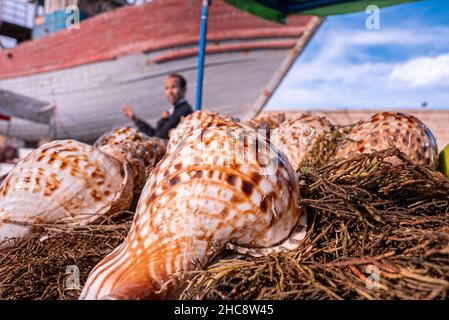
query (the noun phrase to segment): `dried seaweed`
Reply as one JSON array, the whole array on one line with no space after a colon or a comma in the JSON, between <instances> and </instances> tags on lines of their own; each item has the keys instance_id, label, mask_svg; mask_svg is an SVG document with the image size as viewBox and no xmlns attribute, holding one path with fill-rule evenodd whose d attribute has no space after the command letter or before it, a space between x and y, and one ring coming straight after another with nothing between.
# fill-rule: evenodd
<instances>
[{"instance_id":1,"label":"dried seaweed","mask_svg":"<svg viewBox=\"0 0 449 320\"><path fill-rule=\"evenodd\" d=\"M389 149L382 152L360 155L350 159L337 159L320 168L303 172L300 178L302 189L300 203L307 208L310 226L306 238L295 251L280 253L260 258L244 258L218 262L204 270L192 272L188 287L180 297L184 299L447 299L449 291L449 181L431 168L412 164L397 149ZM402 160L402 164L394 166L384 159L395 156Z\"/></svg>"},{"instance_id":2,"label":"dried seaweed","mask_svg":"<svg viewBox=\"0 0 449 320\"><path fill-rule=\"evenodd\" d=\"M10 299L14 300L23 299L44 300L65 299L77 299L83 284L92 268L123 241L131 225L132 215L128 215L115 219L110 219L99 224L83 227L71 228L51 226L52 231L44 234L34 234L10 249L0 250L0 299Z\"/></svg>"}]
</instances>

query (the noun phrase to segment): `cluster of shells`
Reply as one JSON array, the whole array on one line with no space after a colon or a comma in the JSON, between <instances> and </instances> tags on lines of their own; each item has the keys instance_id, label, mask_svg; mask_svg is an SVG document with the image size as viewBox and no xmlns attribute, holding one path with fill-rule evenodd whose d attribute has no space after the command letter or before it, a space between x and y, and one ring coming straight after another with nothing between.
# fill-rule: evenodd
<instances>
[{"instance_id":1,"label":"cluster of shells","mask_svg":"<svg viewBox=\"0 0 449 320\"><path fill-rule=\"evenodd\" d=\"M93 269L81 294L80 299L144 299L173 297L182 284L182 280L175 275L204 266L228 248L244 254L259 255L279 250L290 250L304 237L306 228L306 214L299 204L299 189L297 173L303 160L321 135L337 129L326 118L305 114L288 117L282 113L273 113L242 122L213 112L201 111L185 117L171 133L169 142L156 138L151 138L130 127L120 128L105 134L92 146L71 140L55 141L43 145L18 163L0 186L0 249L12 245L30 233L40 231L43 226L59 225L76 226L88 224L105 217L129 209L134 197L139 198L132 226L126 240ZM334 157L349 157L355 154L384 149L392 145L398 148L417 164L436 166L437 154L436 141L429 129L419 120L408 114L385 112L353 126L345 141L340 144Z\"/></svg>"},{"instance_id":2,"label":"cluster of shells","mask_svg":"<svg viewBox=\"0 0 449 320\"><path fill-rule=\"evenodd\" d=\"M0 248L8 247L33 232L42 231L41 225L52 226L81 226L129 209L135 196L141 189L147 178L149 171L165 153L165 142L156 138L150 138L130 127L126 127L114 130L102 136L93 146L73 140L57 140L44 144L19 162L0 185Z\"/></svg>"}]
</instances>

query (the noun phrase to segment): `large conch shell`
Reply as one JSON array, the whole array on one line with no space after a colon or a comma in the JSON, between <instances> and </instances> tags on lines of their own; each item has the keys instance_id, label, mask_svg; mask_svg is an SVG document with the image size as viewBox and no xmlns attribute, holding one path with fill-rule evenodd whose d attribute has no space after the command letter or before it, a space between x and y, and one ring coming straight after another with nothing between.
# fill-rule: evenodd
<instances>
[{"instance_id":1,"label":"large conch shell","mask_svg":"<svg viewBox=\"0 0 449 320\"><path fill-rule=\"evenodd\" d=\"M162 139L155 137L149 137L140 131L127 125L126 127L118 128L104 134L94 143L94 147L116 158L122 162L127 162L133 170L134 180L134 186L135 192L140 192L145 182L155 165L164 155L166 151L166 147L167 143Z\"/></svg>"},{"instance_id":2,"label":"large conch shell","mask_svg":"<svg viewBox=\"0 0 449 320\"><path fill-rule=\"evenodd\" d=\"M90 223L101 217L128 209L131 205L133 184L132 177L129 173L129 167L121 164L115 159L91 146L72 140L63 140L48 143L35 150L24 159L19 162L8 175L0 187L0 248L14 244L4 240L12 238L18 239L27 235L34 231L32 224L49 224L73 226L78 226Z\"/></svg>"},{"instance_id":3,"label":"large conch shell","mask_svg":"<svg viewBox=\"0 0 449 320\"><path fill-rule=\"evenodd\" d=\"M436 139L428 127L422 121L411 115L403 113L391 112L377 113L371 117L366 121L358 123L349 132L346 140L341 143L336 153L336 158L346 158L357 154L383 150L392 146L397 148L401 151L413 162L417 164L428 165L436 168L438 165L438 152ZM387 160L394 164L398 163L398 159L394 157Z\"/></svg>"},{"instance_id":4,"label":"large conch shell","mask_svg":"<svg viewBox=\"0 0 449 320\"><path fill-rule=\"evenodd\" d=\"M299 205L299 189L296 172L292 169L285 155L278 151L264 138L234 122L216 118L208 122L201 132L193 131L179 143L175 150L165 156L157 166L144 187L131 229L125 241L92 270L79 299L143 299L166 298L178 289L182 282L175 274L204 266L222 251L228 243L249 247L269 247L284 241L295 227L299 219L305 218L305 212Z\"/></svg>"},{"instance_id":5,"label":"large conch shell","mask_svg":"<svg viewBox=\"0 0 449 320\"><path fill-rule=\"evenodd\" d=\"M295 116L280 124L279 128L271 133L271 140L278 148L286 154L294 170L298 170L305 157L312 149L318 138L322 135L333 130L333 125L324 117L316 116L308 114L300 114L302 115Z\"/></svg>"}]
</instances>

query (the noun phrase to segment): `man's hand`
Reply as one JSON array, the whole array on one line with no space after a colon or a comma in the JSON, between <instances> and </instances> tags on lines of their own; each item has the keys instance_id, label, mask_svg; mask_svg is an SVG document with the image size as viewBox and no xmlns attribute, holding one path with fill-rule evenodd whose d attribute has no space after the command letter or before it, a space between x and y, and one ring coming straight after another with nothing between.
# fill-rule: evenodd
<instances>
[{"instance_id":1,"label":"man's hand","mask_svg":"<svg viewBox=\"0 0 449 320\"><path fill-rule=\"evenodd\" d=\"M125 116L131 119L134 117L134 110L130 107L127 105L126 104L123 108L123 112Z\"/></svg>"},{"instance_id":2,"label":"man's hand","mask_svg":"<svg viewBox=\"0 0 449 320\"><path fill-rule=\"evenodd\" d=\"M170 113L168 111L164 111L162 114L162 118L169 118L170 117Z\"/></svg>"}]
</instances>

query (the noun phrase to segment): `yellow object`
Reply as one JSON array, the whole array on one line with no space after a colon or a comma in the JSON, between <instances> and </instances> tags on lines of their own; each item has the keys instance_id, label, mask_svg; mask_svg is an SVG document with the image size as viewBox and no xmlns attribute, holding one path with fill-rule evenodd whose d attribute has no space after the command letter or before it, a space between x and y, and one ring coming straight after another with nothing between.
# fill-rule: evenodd
<instances>
[{"instance_id":1,"label":"yellow object","mask_svg":"<svg viewBox=\"0 0 449 320\"><path fill-rule=\"evenodd\" d=\"M443 173L445 176L449 178L449 145L448 145L440 152L439 159L439 171Z\"/></svg>"}]
</instances>

